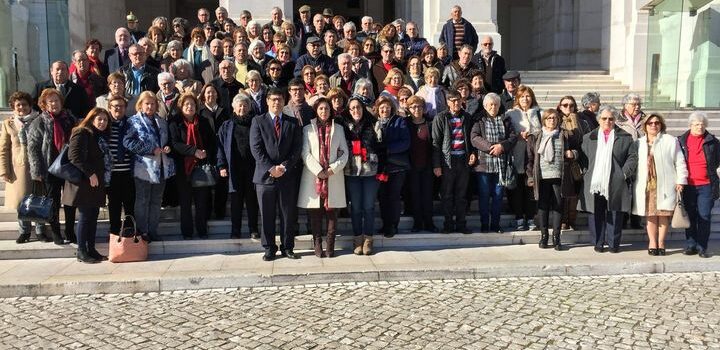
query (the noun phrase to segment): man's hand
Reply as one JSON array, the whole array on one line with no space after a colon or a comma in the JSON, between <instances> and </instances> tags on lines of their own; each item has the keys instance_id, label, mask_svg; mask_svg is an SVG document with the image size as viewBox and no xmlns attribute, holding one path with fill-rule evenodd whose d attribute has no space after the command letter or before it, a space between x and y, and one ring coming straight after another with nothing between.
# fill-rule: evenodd
<instances>
[{"instance_id":1,"label":"man's hand","mask_svg":"<svg viewBox=\"0 0 720 350\"><path fill-rule=\"evenodd\" d=\"M475 153L471 153L468 160L468 164L469 166L473 166L477 160Z\"/></svg>"},{"instance_id":2,"label":"man's hand","mask_svg":"<svg viewBox=\"0 0 720 350\"><path fill-rule=\"evenodd\" d=\"M162 150L163 153L168 154L172 151L171 150L170 146L165 146Z\"/></svg>"},{"instance_id":3,"label":"man's hand","mask_svg":"<svg viewBox=\"0 0 720 350\"><path fill-rule=\"evenodd\" d=\"M99 181L96 175L97 174L92 174L89 178L90 186L94 188L94 187L98 187L99 183Z\"/></svg>"},{"instance_id":4,"label":"man's hand","mask_svg":"<svg viewBox=\"0 0 720 350\"><path fill-rule=\"evenodd\" d=\"M434 174L436 177L440 177L442 174L442 169L441 167L437 167L433 169Z\"/></svg>"},{"instance_id":5,"label":"man's hand","mask_svg":"<svg viewBox=\"0 0 720 350\"><path fill-rule=\"evenodd\" d=\"M159 148L155 148L153 151L153 155L155 156L159 156L162 152L163 154L163 149Z\"/></svg>"},{"instance_id":6,"label":"man's hand","mask_svg":"<svg viewBox=\"0 0 720 350\"><path fill-rule=\"evenodd\" d=\"M219 174L222 177L228 177L228 173L227 169L220 169Z\"/></svg>"},{"instance_id":7,"label":"man's hand","mask_svg":"<svg viewBox=\"0 0 720 350\"><path fill-rule=\"evenodd\" d=\"M197 151L196 149L194 156L199 159L205 159L207 156L207 154L205 150L200 150L199 148Z\"/></svg>"},{"instance_id":8,"label":"man's hand","mask_svg":"<svg viewBox=\"0 0 720 350\"><path fill-rule=\"evenodd\" d=\"M502 145L498 144L496 144L492 146L491 145L489 154L497 157L503 154L503 149Z\"/></svg>"},{"instance_id":9,"label":"man's hand","mask_svg":"<svg viewBox=\"0 0 720 350\"><path fill-rule=\"evenodd\" d=\"M568 159L572 159L574 158L574 154L571 150L567 150L565 153L565 157Z\"/></svg>"}]
</instances>

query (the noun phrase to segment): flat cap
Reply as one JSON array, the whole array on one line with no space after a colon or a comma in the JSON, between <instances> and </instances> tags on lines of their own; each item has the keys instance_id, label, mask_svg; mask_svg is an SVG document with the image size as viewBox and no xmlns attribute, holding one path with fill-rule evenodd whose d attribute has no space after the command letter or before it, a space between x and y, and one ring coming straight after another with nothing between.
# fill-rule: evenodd
<instances>
[{"instance_id":1,"label":"flat cap","mask_svg":"<svg viewBox=\"0 0 720 350\"><path fill-rule=\"evenodd\" d=\"M322 13L323 16L330 16L330 17L334 16L334 13L332 9L328 8L324 8L323 12Z\"/></svg>"},{"instance_id":2,"label":"flat cap","mask_svg":"<svg viewBox=\"0 0 720 350\"><path fill-rule=\"evenodd\" d=\"M309 12L311 11L311 7L308 5L304 5L299 8L299 12Z\"/></svg>"},{"instance_id":3,"label":"flat cap","mask_svg":"<svg viewBox=\"0 0 720 350\"><path fill-rule=\"evenodd\" d=\"M318 37L314 36L312 36L308 38L306 42L308 43L306 44L310 44L319 43L321 41Z\"/></svg>"},{"instance_id":4,"label":"flat cap","mask_svg":"<svg viewBox=\"0 0 720 350\"><path fill-rule=\"evenodd\" d=\"M502 77L503 80L511 80L520 78L520 75L518 71L507 71Z\"/></svg>"}]
</instances>

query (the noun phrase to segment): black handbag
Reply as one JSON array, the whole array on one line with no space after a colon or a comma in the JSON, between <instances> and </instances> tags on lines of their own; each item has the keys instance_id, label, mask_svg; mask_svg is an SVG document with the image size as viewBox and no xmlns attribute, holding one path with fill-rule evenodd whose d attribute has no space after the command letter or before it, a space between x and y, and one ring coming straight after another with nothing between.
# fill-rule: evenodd
<instances>
[{"instance_id":1,"label":"black handbag","mask_svg":"<svg viewBox=\"0 0 720 350\"><path fill-rule=\"evenodd\" d=\"M82 182L85 176L78 168L69 161L68 154L69 145L65 144L59 154L48 169L49 173L57 177L67 181L73 184L78 185Z\"/></svg>"},{"instance_id":2,"label":"black handbag","mask_svg":"<svg viewBox=\"0 0 720 350\"><path fill-rule=\"evenodd\" d=\"M39 223L46 223L53 221L54 217L52 208L53 206L53 200L44 190L42 194L37 194L36 190L37 182L33 181L33 189L32 193L23 197L17 209L19 221L29 221Z\"/></svg>"},{"instance_id":3,"label":"black handbag","mask_svg":"<svg viewBox=\"0 0 720 350\"><path fill-rule=\"evenodd\" d=\"M216 167L210 164L205 163L201 165L196 165L193 169L190 175L190 182L192 187L208 187L215 186L217 179L217 172Z\"/></svg>"}]
</instances>

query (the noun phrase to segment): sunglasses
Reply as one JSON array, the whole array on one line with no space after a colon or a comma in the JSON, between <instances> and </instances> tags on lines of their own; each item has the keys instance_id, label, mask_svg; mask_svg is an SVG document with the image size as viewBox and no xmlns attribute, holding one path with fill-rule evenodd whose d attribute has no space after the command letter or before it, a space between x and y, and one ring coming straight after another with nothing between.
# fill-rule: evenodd
<instances>
[{"instance_id":1,"label":"sunglasses","mask_svg":"<svg viewBox=\"0 0 720 350\"><path fill-rule=\"evenodd\" d=\"M601 117L600 119L604 121L613 121L616 119L612 117Z\"/></svg>"},{"instance_id":2,"label":"sunglasses","mask_svg":"<svg viewBox=\"0 0 720 350\"><path fill-rule=\"evenodd\" d=\"M567 103L559 105L566 108L572 107L575 107L575 104L570 103Z\"/></svg>"},{"instance_id":3,"label":"sunglasses","mask_svg":"<svg viewBox=\"0 0 720 350\"><path fill-rule=\"evenodd\" d=\"M662 124L658 121L653 121L651 122L647 122L646 125L650 125L651 126L655 125L658 126Z\"/></svg>"}]
</instances>

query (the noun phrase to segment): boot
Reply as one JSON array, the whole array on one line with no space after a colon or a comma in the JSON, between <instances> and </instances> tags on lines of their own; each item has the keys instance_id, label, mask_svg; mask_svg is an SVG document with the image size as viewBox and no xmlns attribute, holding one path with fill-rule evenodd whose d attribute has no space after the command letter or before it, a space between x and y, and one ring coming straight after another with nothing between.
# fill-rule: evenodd
<instances>
[{"instance_id":1,"label":"boot","mask_svg":"<svg viewBox=\"0 0 720 350\"><path fill-rule=\"evenodd\" d=\"M77 238L74 232L65 232L66 240L70 243L77 243Z\"/></svg>"},{"instance_id":2,"label":"boot","mask_svg":"<svg viewBox=\"0 0 720 350\"><path fill-rule=\"evenodd\" d=\"M36 238L37 236L38 241L45 242L52 242L54 241L52 237L48 236L45 232L40 232L42 233L36 233Z\"/></svg>"},{"instance_id":3,"label":"boot","mask_svg":"<svg viewBox=\"0 0 720 350\"><path fill-rule=\"evenodd\" d=\"M369 255L373 254L373 237L371 236L367 236L367 234L364 238L363 246L362 250L364 255Z\"/></svg>"},{"instance_id":4,"label":"boot","mask_svg":"<svg viewBox=\"0 0 720 350\"><path fill-rule=\"evenodd\" d=\"M358 236L354 236L353 247L353 253L356 255L363 255L363 244L364 238L363 234Z\"/></svg>"},{"instance_id":5,"label":"boot","mask_svg":"<svg viewBox=\"0 0 720 350\"><path fill-rule=\"evenodd\" d=\"M542 230L541 228L541 236L538 246L539 244L539 248L544 249L548 248L548 246L549 234L547 228L543 228Z\"/></svg>"},{"instance_id":6,"label":"boot","mask_svg":"<svg viewBox=\"0 0 720 350\"><path fill-rule=\"evenodd\" d=\"M333 230L329 231L328 231L327 235L326 248L326 257L331 258L335 256L335 250L334 252L335 244L336 232Z\"/></svg>"},{"instance_id":7,"label":"boot","mask_svg":"<svg viewBox=\"0 0 720 350\"><path fill-rule=\"evenodd\" d=\"M30 234L28 233L21 233L16 240L16 243L19 244L25 243L29 242Z\"/></svg>"},{"instance_id":8,"label":"boot","mask_svg":"<svg viewBox=\"0 0 720 350\"><path fill-rule=\"evenodd\" d=\"M555 250L557 251L561 251L562 249L562 247L560 237L560 231L558 230L554 230L553 233L553 245Z\"/></svg>"},{"instance_id":9,"label":"boot","mask_svg":"<svg viewBox=\"0 0 720 350\"><path fill-rule=\"evenodd\" d=\"M316 257L320 258L324 257L324 255L322 247L322 237L318 234L313 234L313 243L314 253Z\"/></svg>"},{"instance_id":10,"label":"boot","mask_svg":"<svg viewBox=\"0 0 720 350\"><path fill-rule=\"evenodd\" d=\"M99 261L90 255L86 247L78 247L77 252L77 261L90 264L98 263Z\"/></svg>"},{"instance_id":11,"label":"boot","mask_svg":"<svg viewBox=\"0 0 720 350\"><path fill-rule=\"evenodd\" d=\"M87 251L90 256L96 260L100 262L101 261L107 261L108 257L101 254L97 251L94 244L88 244L88 248Z\"/></svg>"},{"instance_id":12,"label":"boot","mask_svg":"<svg viewBox=\"0 0 720 350\"><path fill-rule=\"evenodd\" d=\"M67 244L63 239L59 231L57 231L53 230L52 234L53 242L57 245L63 245Z\"/></svg>"}]
</instances>

